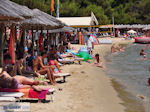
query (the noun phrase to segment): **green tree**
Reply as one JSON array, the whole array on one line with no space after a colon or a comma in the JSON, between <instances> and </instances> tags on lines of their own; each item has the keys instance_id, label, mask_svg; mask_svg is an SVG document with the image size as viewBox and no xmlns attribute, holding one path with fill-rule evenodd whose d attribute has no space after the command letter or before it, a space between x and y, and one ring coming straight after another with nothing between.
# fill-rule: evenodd
<instances>
[{"instance_id":1,"label":"green tree","mask_svg":"<svg viewBox=\"0 0 150 112\"><path fill-rule=\"evenodd\" d=\"M96 16L97 17L100 24L110 24L112 20L112 16L116 17L115 18L115 23L118 24L131 24L135 23L144 24L149 24L150 22L150 0L60 0L60 15L61 17L66 16L64 17L75 16L90 16L92 10ZM35 8L37 8L50 14L50 1L52 0L10 0L20 4L25 5L32 9ZM57 1L58 0L55 0L55 4ZM57 14L53 13L54 16ZM56 8L56 3L55 6Z\"/></svg>"}]
</instances>

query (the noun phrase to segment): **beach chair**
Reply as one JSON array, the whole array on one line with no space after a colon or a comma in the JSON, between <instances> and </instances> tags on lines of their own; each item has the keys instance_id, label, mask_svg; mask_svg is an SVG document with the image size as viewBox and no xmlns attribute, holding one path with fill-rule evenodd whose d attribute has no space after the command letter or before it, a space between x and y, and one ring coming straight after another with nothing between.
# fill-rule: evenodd
<instances>
[{"instance_id":1,"label":"beach chair","mask_svg":"<svg viewBox=\"0 0 150 112\"><path fill-rule=\"evenodd\" d=\"M54 93L54 89L48 88L43 90L39 92L36 91L31 88L17 89L4 88L0 88L1 97L7 96L5 97L11 97L23 99L36 99L41 100L46 99L46 95L52 93L53 94Z\"/></svg>"},{"instance_id":2,"label":"beach chair","mask_svg":"<svg viewBox=\"0 0 150 112\"><path fill-rule=\"evenodd\" d=\"M25 93L19 92L0 92L0 97L12 97L19 98L25 95L23 94Z\"/></svg>"},{"instance_id":3,"label":"beach chair","mask_svg":"<svg viewBox=\"0 0 150 112\"><path fill-rule=\"evenodd\" d=\"M66 82L66 77L71 76L71 74L69 73L56 73L53 75L57 78L63 78L62 82Z\"/></svg>"},{"instance_id":4,"label":"beach chair","mask_svg":"<svg viewBox=\"0 0 150 112\"><path fill-rule=\"evenodd\" d=\"M74 59L64 58L62 59L58 59L59 62L63 64L73 64L75 60Z\"/></svg>"},{"instance_id":5,"label":"beach chair","mask_svg":"<svg viewBox=\"0 0 150 112\"><path fill-rule=\"evenodd\" d=\"M19 101L21 97L25 96L24 95L24 93L18 92L0 92L0 102L12 102Z\"/></svg>"},{"instance_id":6,"label":"beach chair","mask_svg":"<svg viewBox=\"0 0 150 112\"><path fill-rule=\"evenodd\" d=\"M46 101L46 98L42 99L44 98L40 98L40 99L37 97L32 96L32 98L28 98L30 97L26 98L28 97L21 98L21 101L26 101L31 102L29 101L34 102L41 102ZM50 97L49 101L53 102L54 100L54 96L53 96L56 90L53 88L49 89L44 89L47 90L48 90L47 95L50 95ZM42 95L42 94L41 93L41 95Z\"/></svg>"},{"instance_id":7,"label":"beach chair","mask_svg":"<svg viewBox=\"0 0 150 112\"><path fill-rule=\"evenodd\" d=\"M12 97L1 97L0 95L0 102L16 102L18 100L16 98Z\"/></svg>"}]
</instances>

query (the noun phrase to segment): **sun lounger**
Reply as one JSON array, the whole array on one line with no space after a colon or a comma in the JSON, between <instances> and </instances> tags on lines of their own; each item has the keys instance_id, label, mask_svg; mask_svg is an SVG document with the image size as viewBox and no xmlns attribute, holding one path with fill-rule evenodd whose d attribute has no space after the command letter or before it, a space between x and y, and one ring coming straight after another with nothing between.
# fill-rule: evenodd
<instances>
[{"instance_id":1,"label":"sun lounger","mask_svg":"<svg viewBox=\"0 0 150 112\"><path fill-rule=\"evenodd\" d=\"M50 97L50 101L53 102L54 100L54 99L53 95L56 90L53 88L49 89L45 89L43 90L48 90L47 95L52 95ZM21 98L22 101L32 101L30 100L35 101L39 101L39 103L42 99L39 100L38 98L34 98L33 100L33 98L29 98L25 97L26 98Z\"/></svg>"},{"instance_id":2,"label":"sun lounger","mask_svg":"<svg viewBox=\"0 0 150 112\"><path fill-rule=\"evenodd\" d=\"M65 59L58 59L59 62L63 64L67 64L74 63L74 59L69 59L65 58L67 59L63 58Z\"/></svg>"},{"instance_id":3,"label":"sun lounger","mask_svg":"<svg viewBox=\"0 0 150 112\"><path fill-rule=\"evenodd\" d=\"M83 61L85 59L81 58L75 58L75 61Z\"/></svg>"},{"instance_id":4,"label":"sun lounger","mask_svg":"<svg viewBox=\"0 0 150 112\"><path fill-rule=\"evenodd\" d=\"M48 94L53 94L56 90L53 88L48 90Z\"/></svg>"},{"instance_id":5,"label":"sun lounger","mask_svg":"<svg viewBox=\"0 0 150 112\"><path fill-rule=\"evenodd\" d=\"M24 93L18 92L0 92L0 102L14 102L18 100L19 99L24 96ZM16 98L17 98L17 99L16 100Z\"/></svg>"},{"instance_id":6,"label":"sun lounger","mask_svg":"<svg viewBox=\"0 0 150 112\"><path fill-rule=\"evenodd\" d=\"M0 102L15 102L16 100L16 98L12 97L0 97Z\"/></svg>"},{"instance_id":7,"label":"sun lounger","mask_svg":"<svg viewBox=\"0 0 150 112\"><path fill-rule=\"evenodd\" d=\"M17 92L0 92L0 97L12 97L19 98L25 95L23 94L25 93Z\"/></svg>"},{"instance_id":8,"label":"sun lounger","mask_svg":"<svg viewBox=\"0 0 150 112\"><path fill-rule=\"evenodd\" d=\"M63 77L63 82L66 82L66 77L72 75L69 73L57 73L53 75L58 78L59 78Z\"/></svg>"}]
</instances>

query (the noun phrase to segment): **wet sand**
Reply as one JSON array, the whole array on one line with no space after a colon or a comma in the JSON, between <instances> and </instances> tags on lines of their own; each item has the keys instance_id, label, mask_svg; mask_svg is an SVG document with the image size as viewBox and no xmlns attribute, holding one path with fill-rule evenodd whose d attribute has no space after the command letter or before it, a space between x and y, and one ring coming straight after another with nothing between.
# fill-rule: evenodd
<instances>
[{"instance_id":1,"label":"wet sand","mask_svg":"<svg viewBox=\"0 0 150 112\"><path fill-rule=\"evenodd\" d=\"M56 92L54 95L54 102L46 103L32 103L31 106L31 112L82 112L123 112L127 111L126 106L125 104L124 106L124 99L123 101L116 90L118 90L112 86L112 79L107 76L104 69L100 68L97 67L92 64L86 62L82 62L82 65L77 64L67 65L63 66L62 69L63 72L67 72L71 73L71 76L66 79L67 81L66 83L58 84L54 87L56 90ZM94 54L95 53L99 53L105 63L104 57L109 53L110 53L111 44L103 44L95 46ZM115 43L128 44L134 42L131 40L125 40L118 38L113 38L115 39L110 39ZM82 45L72 45L77 49ZM50 99L50 96L48 96L47 99ZM60 87L63 90L59 90ZM53 87L54 86L47 86L49 87ZM136 111L132 111L130 112L134 112Z\"/></svg>"}]
</instances>

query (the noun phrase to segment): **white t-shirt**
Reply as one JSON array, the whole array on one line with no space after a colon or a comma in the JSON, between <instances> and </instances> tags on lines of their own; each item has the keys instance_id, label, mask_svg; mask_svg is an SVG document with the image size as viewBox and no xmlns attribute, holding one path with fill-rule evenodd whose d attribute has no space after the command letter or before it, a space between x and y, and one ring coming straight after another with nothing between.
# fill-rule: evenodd
<instances>
[{"instance_id":1,"label":"white t-shirt","mask_svg":"<svg viewBox=\"0 0 150 112\"><path fill-rule=\"evenodd\" d=\"M87 46L88 48L92 48L92 44L94 41L93 37L90 36L90 38L88 40Z\"/></svg>"}]
</instances>

